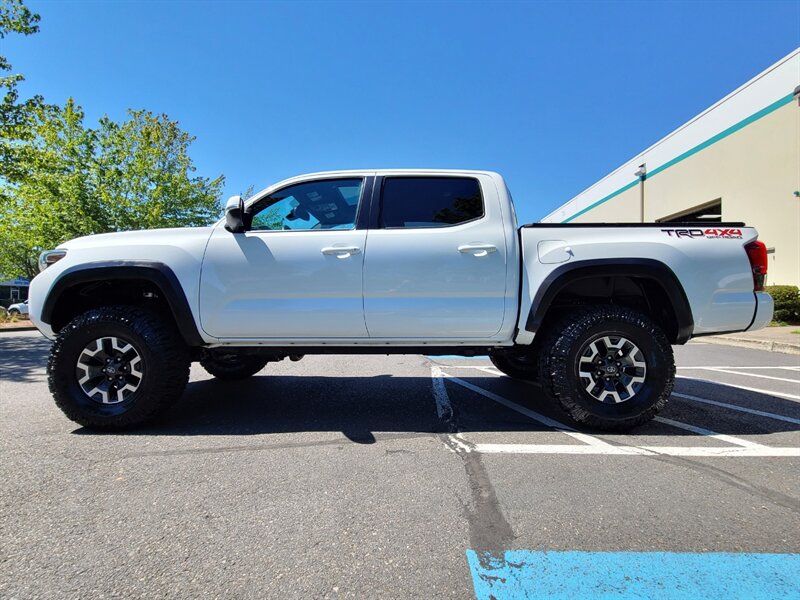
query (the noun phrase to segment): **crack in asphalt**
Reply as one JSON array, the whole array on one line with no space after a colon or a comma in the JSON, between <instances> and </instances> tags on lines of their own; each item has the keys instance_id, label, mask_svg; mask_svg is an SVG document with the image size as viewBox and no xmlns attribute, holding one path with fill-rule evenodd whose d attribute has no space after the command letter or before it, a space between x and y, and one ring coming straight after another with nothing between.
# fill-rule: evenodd
<instances>
[{"instance_id":1,"label":"crack in asphalt","mask_svg":"<svg viewBox=\"0 0 800 600\"><path fill-rule=\"evenodd\" d=\"M800 514L800 505L795 498L769 488L753 483L720 468L694 460L660 454L647 457L651 459L665 462L672 465L686 468L695 471L702 472L721 482L781 507L789 509L793 513Z\"/></svg>"},{"instance_id":2,"label":"crack in asphalt","mask_svg":"<svg viewBox=\"0 0 800 600\"><path fill-rule=\"evenodd\" d=\"M501 553L509 548L516 536L501 507L491 480L480 453L474 451L474 445L457 435L459 431L457 412L449 401L443 379L436 368L432 368L432 384L438 412L444 432L437 435L443 444L460 458L464 467L471 498L469 502L461 501L463 513L468 523L471 549L477 552L482 561L494 553Z\"/></svg>"}]
</instances>

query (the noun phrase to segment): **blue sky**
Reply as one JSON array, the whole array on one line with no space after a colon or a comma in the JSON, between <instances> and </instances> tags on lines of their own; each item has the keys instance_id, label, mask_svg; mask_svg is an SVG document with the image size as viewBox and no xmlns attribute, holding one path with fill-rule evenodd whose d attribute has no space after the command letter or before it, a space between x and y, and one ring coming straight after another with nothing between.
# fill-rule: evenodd
<instances>
[{"instance_id":1,"label":"blue sky","mask_svg":"<svg viewBox=\"0 0 800 600\"><path fill-rule=\"evenodd\" d=\"M167 113L198 138L191 152L201 175L226 175L225 196L304 172L342 168L387 167L471 168L499 170L513 191L521 221L533 221L543 216L800 45L800 2L286 2L75 2L28 1L42 17L41 33L30 37L11 36L0 43L16 71L27 75L22 94L42 93L48 101L62 103L72 95L86 110L89 125L104 113L120 120L128 107Z\"/></svg>"}]
</instances>

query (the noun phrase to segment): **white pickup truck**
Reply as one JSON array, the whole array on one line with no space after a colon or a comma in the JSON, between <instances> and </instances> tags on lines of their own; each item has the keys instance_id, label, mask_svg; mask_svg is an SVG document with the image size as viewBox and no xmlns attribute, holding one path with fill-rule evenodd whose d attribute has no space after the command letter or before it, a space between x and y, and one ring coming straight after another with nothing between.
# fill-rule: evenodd
<instances>
[{"instance_id":1,"label":"white pickup truck","mask_svg":"<svg viewBox=\"0 0 800 600\"><path fill-rule=\"evenodd\" d=\"M666 405L672 389L675 370L671 346L701 335L757 329L771 321L772 297L762 292L767 268L766 249L754 229L735 223L517 225L511 196L502 176L489 171L371 170L317 173L281 181L247 200L230 198L223 219L212 227L125 232L77 238L41 255L41 271L30 286L30 318L54 342L48 364L49 385L56 402L69 418L91 428L117 429L139 425L154 418L182 394L192 360L220 379L239 379L255 374L271 361L323 353L487 355L507 376L539 380L544 391L573 422L596 429L623 430L647 421Z\"/></svg>"}]
</instances>

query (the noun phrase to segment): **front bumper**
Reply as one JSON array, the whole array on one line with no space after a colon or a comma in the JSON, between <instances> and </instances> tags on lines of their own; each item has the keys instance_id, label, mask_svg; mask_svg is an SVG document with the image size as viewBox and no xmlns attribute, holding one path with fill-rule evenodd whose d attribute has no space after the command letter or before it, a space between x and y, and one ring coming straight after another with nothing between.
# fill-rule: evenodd
<instances>
[{"instance_id":1,"label":"front bumper","mask_svg":"<svg viewBox=\"0 0 800 600\"><path fill-rule=\"evenodd\" d=\"M48 324L41 321L31 316L30 319L34 326L48 339L53 340L56 338L56 334L53 332L52 327Z\"/></svg>"}]
</instances>

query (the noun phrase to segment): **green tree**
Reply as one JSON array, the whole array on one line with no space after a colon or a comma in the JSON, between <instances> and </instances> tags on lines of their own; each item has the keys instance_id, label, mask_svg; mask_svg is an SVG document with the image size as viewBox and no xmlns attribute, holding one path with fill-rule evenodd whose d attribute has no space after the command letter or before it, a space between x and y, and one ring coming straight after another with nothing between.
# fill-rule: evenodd
<instances>
[{"instance_id":1,"label":"green tree","mask_svg":"<svg viewBox=\"0 0 800 600\"><path fill-rule=\"evenodd\" d=\"M104 116L95 128L86 128L83 110L70 98L63 107L46 104L40 95L20 101L18 85L24 78L19 74L11 74L12 67L4 56L0 56L0 256L0 271L5 277L22 276L32 277L36 274L38 253L72 238L89 234L148 228L205 225L220 215L219 199L224 181L222 176L212 179L195 175L195 167L187 151L195 139L165 114L157 115L145 110L129 110L127 120L118 123ZM12 33L29 35L38 32L40 16L33 13L19 0L0 0L0 40Z\"/></svg>"},{"instance_id":2,"label":"green tree","mask_svg":"<svg viewBox=\"0 0 800 600\"><path fill-rule=\"evenodd\" d=\"M144 110L130 111L128 120L117 122L103 116L96 129L87 128L83 111L71 98L64 107L42 105L32 112L30 138L21 149L23 167L15 181L0 181L0 192L5 199L0 205L0 271L7 276L21 275L31 277L36 273L37 256L43 250L75 237L97 233L161 227L200 226L214 221L220 214L219 198L224 180L222 176L212 179L194 175L195 167L187 151L194 139L166 115L156 115Z\"/></svg>"},{"instance_id":3,"label":"green tree","mask_svg":"<svg viewBox=\"0 0 800 600\"><path fill-rule=\"evenodd\" d=\"M43 105L43 98L37 95L21 102L19 100L18 84L25 79L23 75L11 73L12 66L5 56L0 55L0 93L3 97L0 101L0 177L13 180L20 175L21 160L19 156L20 144L30 139L30 121L35 111ZM28 36L39 31L40 16L31 12L20 0L0 0L0 40L4 39L10 32Z\"/></svg>"},{"instance_id":4,"label":"green tree","mask_svg":"<svg viewBox=\"0 0 800 600\"><path fill-rule=\"evenodd\" d=\"M129 110L129 120L117 123L103 116L96 132L96 159L93 164L92 181L96 183L97 198L102 208L103 230L110 231L164 227L201 226L214 220L220 216L220 197L224 180L222 176L213 179L194 175L196 170L188 153L189 147L195 138L180 129L178 122L170 120L166 114L156 115L144 110Z\"/></svg>"},{"instance_id":5,"label":"green tree","mask_svg":"<svg viewBox=\"0 0 800 600\"><path fill-rule=\"evenodd\" d=\"M70 100L64 108L42 105L32 111L29 128L30 139L18 149L21 166L14 180L0 181L0 189L3 200L0 206L0 272L7 276L32 276L36 273L37 254L67 239L95 231L99 228L90 217L91 212L98 209L92 198L91 182L88 173L94 154L93 134L83 127L83 112Z\"/></svg>"}]
</instances>

